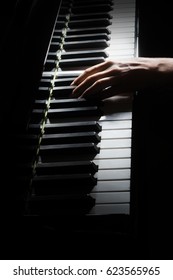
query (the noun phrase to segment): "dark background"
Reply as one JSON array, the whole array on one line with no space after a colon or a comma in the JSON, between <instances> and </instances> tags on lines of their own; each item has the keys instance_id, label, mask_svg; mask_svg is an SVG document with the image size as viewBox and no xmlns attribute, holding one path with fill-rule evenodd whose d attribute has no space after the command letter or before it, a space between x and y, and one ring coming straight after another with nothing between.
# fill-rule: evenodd
<instances>
[{"instance_id":1,"label":"dark background","mask_svg":"<svg viewBox=\"0 0 173 280\"><path fill-rule=\"evenodd\" d=\"M125 242L120 236L101 236L108 241L100 240L87 244L92 239L92 235L83 234L79 243L78 236L65 234L65 238L54 231L40 227L37 221L31 225L30 221L22 218L17 215L13 196L15 192L15 183L12 164L16 164L11 155L11 148L12 139L8 137L13 129L25 129L34 98L33 92L37 88L48 43L56 12L57 1L25 0L5 2L0 9L0 50L1 72L1 124L1 186L1 243L5 242L6 246L1 252L2 259L45 258L47 249L52 258L74 258L75 252L78 258L85 258L85 256L100 258L117 258L172 259L172 199L171 195L172 185L172 155L172 107L173 101L172 92L141 92L137 94L134 104L133 166L132 185L135 196L135 204L138 210L138 229L139 235L137 239L126 241L124 246L129 246L129 255L123 255L123 243L116 254L116 244ZM173 26L171 1L161 1L138 0L139 32L139 55L147 57L173 57L172 27ZM76 242L81 244L80 249L75 247ZM62 220L56 222L61 224Z\"/></svg>"},{"instance_id":2,"label":"dark background","mask_svg":"<svg viewBox=\"0 0 173 280\"><path fill-rule=\"evenodd\" d=\"M173 119L172 114L173 92L168 90L162 90L155 92L151 90L146 92L139 92L136 97L134 104L134 133L133 137L134 169L133 175L134 180L134 184L137 188L140 218L141 241L139 246L143 247L147 258L158 258L162 259L173 258L173 250L172 237L173 231L171 226L172 214L172 170L173 166L172 161L173 154L172 143L172 127ZM139 55L147 57L173 57L173 42L171 38L172 18L171 5L169 1L160 2L154 1L143 1L138 0L139 12Z\"/></svg>"}]
</instances>

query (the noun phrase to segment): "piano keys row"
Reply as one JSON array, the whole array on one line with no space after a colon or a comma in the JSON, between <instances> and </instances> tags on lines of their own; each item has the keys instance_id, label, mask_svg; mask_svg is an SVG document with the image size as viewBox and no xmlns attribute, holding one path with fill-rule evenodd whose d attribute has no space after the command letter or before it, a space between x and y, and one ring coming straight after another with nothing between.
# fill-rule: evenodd
<instances>
[{"instance_id":1,"label":"piano keys row","mask_svg":"<svg viewBox=\"0 0 173 280\"><path fill-rule=\"evenodd\" d=\"M112 0L109 1L89 1L85 2L85 4L80 1L63 1L61 9L55 25L55 29L53 33L48 55L45 65L45 71L49 71L54 69L58 66L60 69L76 68L84 69L90 66L104 61L107 56L106 52L101 49L108 47L109 43L108 42L110 38L109 33L110 33L108 27L111 23L111 19L109 12L112 8ZM57 50L63 48L61 53L57 53Z\"/></svg>"},{"instance_id":2,"label":"piano keys row","mask_svg":"<svg viewBox=\"0 0 173 280\"><path fill-rule=\"evenodd\" d=\"M133 57L137 55L137 42L136 37L137 39L136 29L137 25L136 12L136 0L116 0L118 1L114 1L114 8L110 13L110 14L112 18L112 22L110 26L109 25L109 30L111 34L111 42L107 49L107 51L109 54L109 58L112 59L117 59L121 58L121 60Z\"/></svg>"},{"instance_id":3,"label":"piano keys row","mask_svg":"<svg viewBox=\"0 0 173 280\"><path fill-rule=\"evenodd\" d=\"M80 194L90 195L97 203L93 209L94 212L90 211L90 214L97 212L98 214L119 212L123 201L123 210L127 214L129 210L130 182L130 161L131 131L131 122L119 114L116 121L103 120L102 126L95 120L86 121L86 117L79 117L78 121L72 116L66 123L66 118L57 122L57 120L49 118L49 122L45 125L39 153L40 160L36 168L36 175L33 181L33 189L36 195L34 198L41 196L43 201L43 195L47 203L46 196L63 195L64 200L64 192L69 195ZM126 117L129 118L128 114Z\"/></svg>"},{"instance_id":4,"label":"piano keys row","mask_svg":"<svg viewBox=\"0 0 173 280\"><path fill-rule=\"evenodd\" d=\"M136 11L135 8L135 0L122 0L124 1L107 2L107 9L109 13L105 11L105 5L100 5L104 10L100 13L97 8L97 13L86 13L87 9L81 14L75 14L76 12L72 9L66 32L64 39L62 29L57 29L62 23L66 26L65 16L63 14L57 21L48 56L45 66L45 72L55 68L58 62L58 67L63 70L65 69L76 68L84 69L90 66L104 61L106 57L114 58L123 57L125 58L135 56L135 43L136 45L135 36L136 27L135 16ZM61 58L57 57L57 44L60 49L63 40L63 49L61 53ZM88 8L93 7L89 1ZM111 37L111 46L109 41ZM64 17L64 21L60 20Z\"/></svg>"},{"instance_id":5,"label":"piano keys row","mask_svg":"<svg viewBox=\"0 0 173 280\"><path fill-rule=\"evenodd\" d=\"M131 133L131 112L118 112L104 117L103 105L96 102L92 103L82 99L75 99L70 96L73 89L70 82L87 67L105 60L109 55L106 50L110 44L111 38L110 26L113 19L109 12L113 9L113 1L89 1L85 4L75 0L73 1L63 1L55 26L39 88L29 128L30 135L39 134L39 143L37 147L37 155L32 182L31 194L28 198L28 213L41 215L76 214L102 215L111 214L130 214L130 208ZM94 20L98 22L97 29L89 24ZM98 13L93 13L95 5Z\"/></svg>"}]
</instances>

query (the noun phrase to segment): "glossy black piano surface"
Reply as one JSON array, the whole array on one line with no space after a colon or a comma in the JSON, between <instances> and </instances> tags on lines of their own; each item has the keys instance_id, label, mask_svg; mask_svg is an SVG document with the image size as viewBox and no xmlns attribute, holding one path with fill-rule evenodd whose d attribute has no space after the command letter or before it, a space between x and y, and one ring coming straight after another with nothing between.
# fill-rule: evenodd
<instances>
[{"instance_id":1,"label":"glossy black piano surface","mask_svg":"<svg viewBox=\"0 0 173 280\"><path fill-rule=\"evenodd\" d=\"M166 258L170 257L171 239L171 223L172 213L170 197L172 166L172 141L170 132L172 125L171 107L173 100L171 93L138 93L135 99L133 109L132 158L132 170L131 209L133 220L133 228L128 215L120 215L105 215L97 217L93 216L89 217L84 215L88 208L93 206L94 201L84 195L89 192L87 183L79 197L75 197L76 208L72 207L76 211L82 207L83 211L82 215L74 215L72 220L70 215L48 216L39 218L26 215L26 201L33 169L31 164L33 152L35 156L39 138L35 137L27 138L29 129L39 134L39 125L28 127L31 117L37 91L43 84L40 80L44 79L44 87L50 86L49 77L42 77L43 65L47 57L46 71L50 71L54 64L54 45L52 44L50 54L46 56L56 15L61 1L30 1L13 1L19 4L13 6L9 13L9 9L5 9L7 16L1 17L4 24L4 38L1 44L2 77L1 88L2 95L1 118L1 152L3 152L1 160L1 207L2 234L7 246L1 253L1 259L32 258L46 259L83 258L95 259ZM162 7L157 3L146 1L137 1L137 6L139 10L139 56L172 56L171 19L169 6ZM74 192L78 193L80 186L81 175L74 179L71 173L64 184L64 177L57 177L56 173L60 168L63 174L64 166L69 170L84 169L89 171L84 180L91 186L95 184L92 174L97 173L97 167L87 160L85 163L80 161L70 166L68 162L61 164L52 163L48 165L37 166L37 171L41 177L34 179L33 184L39 195L48 190L42 187L48 179L51 186L49 196L54 192L54 182L58 180L59 184L58 195L64 195L64 189L69 192L69 182L75 182ZM60 64L61 69L69 69L70 63L69 59L73 59L76 69L79 69L80 62L85 63L85 51L79 55L77 50L89 45L95 30L87 38L82 28L91 28L92 23L88 16L91 12L88 4L85 26L81 26L81 33L75 46L71 43L76 29L82 18L73 18L71 26L75 30L69 34L65 47L71 55L65 54ZM50 126L46 124L45 129L47 135L42 138L43 145L40 151L45 156L46 152L44 145L53 145L52 154L57 150L60 144L64 144L63 152L67 150L68 139L75 138L77 122L71 129L68 125L68 130L60 125ZM87 129L81 124L80 141L87 137L97 144L77 147L83 151L96 153L99 140L97 133L101 128L91 119L85 126L89 128L90 134L86 135ZM60 101L56 100L51 101L49 114L52 118L63 117L68 114L71 106L66 99ZM89 64L97 63L105 59L105 53L96 49L90 55ZM67 91L71 90L68 86L74 77L70 76L64 80L64 76L55 81L55 96L56 89L65 86ZM50 200L45 210L43 201L39 201L43 213L48 210L62 207L61 202ZM36 119L40 118L45 109L44 97L42 101L37 101L34 113ZM107 39L111 34L105 34L105 29L97 32L98 44L107 45ZM70 212L71 206L70 195L63 208ZM32 200L31 210L37 212L38 207L37 200ZM112 19L95 19L95 24L104 21L104 25ZM68 147L71 154L76 153L74 141L73 147ZM53 39L57 43L59 39L58 30ZM58 26L59 31L63 25L63 15ZM51 175L51 179L46 177L44 172ZM27 140L31 144L26 151ZM61 112L62 104L67 111ZM44 89L42 94L46 96L48 92ZM67 138L70 128L73 133ZM163 101L163 95L167 95L167 99ZM21 157L23 165L18 164ZM78 107L83 110L82 102ZM101 1L101 6L105 5L105 1ZM56 137L51 137L54 132ZM78 114L76 108L74 114ZM159 98L155 100L156 94Z\"/></svg>"}]
</instances>

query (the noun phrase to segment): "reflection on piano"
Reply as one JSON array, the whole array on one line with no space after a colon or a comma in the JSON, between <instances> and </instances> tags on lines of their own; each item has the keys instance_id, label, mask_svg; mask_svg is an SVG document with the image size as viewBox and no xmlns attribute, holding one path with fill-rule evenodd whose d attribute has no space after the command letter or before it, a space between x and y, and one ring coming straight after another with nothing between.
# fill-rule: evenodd
<instances>
[{"instance_id":1,"label":"reflection on piano","mask_svg":"<svg viewBox=\"0 0 173 280\"><path fill-rule=\"evenodd\" d=\"M133 120L133 108L140 98L136 98L135 104L131 102L117 106L116 99L111 101L115 110L111 111L105 104L90 102L83 99L73 99L69 97L73 88L70 84L84 69L108 59L130 58L138 55L137 8L135 0L91 0L86 1L72 0L52 1L51 9L47 2L43 8L41 1L28 1L29 10L32 24L26 20L28 35L21 38L24 29L15 29L22 44L20 48L16 46L16 59L20 58L14 65L18 66L18 73L13 73L5 63L4 81L12 81L11 92L14 86L16 90L12 97L12 101L9 105L7 96L3 96L4 104L8 106L3 108L2 125L4 132L3 145L8 149L3 159L4 163L3 171L10 186L5 197L8 197L3 204L3 217L17 216L16 226L18 229L16 233L17 241L24 234L27 239L27 252L21 248L24 257L27 253L33 257L43 257L45 248L49 250L50 258L73 258L76 251L79 258L85 258L86 254L92 253L91 258L131 258L134 252L136 257L142 256L145 250L139 251L138 242L147 243L146 233L139 216L140 212L145 221L146 216L143 209L144 203L140 204L144 188L136 191L136 176L133 172L135 165L133 158L138 162L138 152L132 148L133 136L140 138L132 129L133 126L139 128L138 122ZM36 11L42 10L42 16L38 20ZM37 245L38 251L33 253L33 247ZM39 46L37 50L33 47L36 41ZM33 65L38 56L38 66ZM46 38L43 43L42 36L44 32ZM13 227L9 222L8 226L12 231ZM62 241L64 248L58 247ZM92 248L87 248L88 241ZM8 52L11 46L8 41ZM8 88L5 82L4 91ZM3 120L9 123L8 128ZM141 110L139 119L143 117ZM68 257L65 250L69 250ZM32 33L35 27L34 36Z\"/></svg>"}]
</instances>

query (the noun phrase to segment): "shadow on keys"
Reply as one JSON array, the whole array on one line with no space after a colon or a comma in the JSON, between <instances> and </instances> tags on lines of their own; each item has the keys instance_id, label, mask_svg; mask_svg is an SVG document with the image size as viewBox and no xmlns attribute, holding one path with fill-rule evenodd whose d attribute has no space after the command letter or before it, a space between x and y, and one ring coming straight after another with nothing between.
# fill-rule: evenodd
<instances>
[{"instance_id":1,"label":"shadow on keys","mask_svg":"<svg viewBox=\"0 0 173 280\"><path fill-rule=\"evenodd\" d=\"M102 101L103 103L102 109L103 111L103 115L109 115L122 112L132 112L132 108L133 96L135 94L131 93L125 93L123 96L123 94L111 97L111 98L106 99Z\"/></svg>"}]
</instances>

